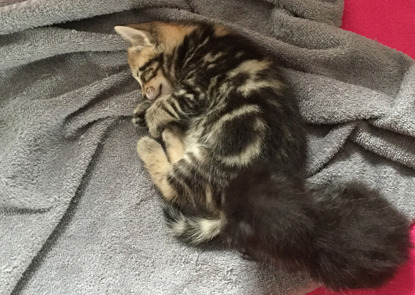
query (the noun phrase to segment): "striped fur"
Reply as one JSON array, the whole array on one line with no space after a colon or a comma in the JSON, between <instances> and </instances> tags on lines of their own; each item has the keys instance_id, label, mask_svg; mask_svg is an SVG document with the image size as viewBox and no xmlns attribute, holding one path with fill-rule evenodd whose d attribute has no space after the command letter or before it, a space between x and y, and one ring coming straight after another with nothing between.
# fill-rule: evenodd
<instances>
[{"instance_id":1,"label":"striped fur","mask_svg":"<svg viewBox=\"0 0 415 295\"><path fill-rule=\"evenodd\" d=\"M185 215L181 210L171 203L165 203L163 210L167 225L174 236L189 244L197 245L211 241L219 236L223 229L223 221L219 218L192 216Z\"/></svg>"},{"instance_id":2,"label":"striped fur","mask_svg":"<svg viewBox=\"0 0 415 295\"><path fill-rule=\"evenodd\" d=\"M157 138L164 129L175 126L182 130L181 138L184 149L183 157L171 162L171 168L162 168L166 165L145 162L147 150L148 139L138 144L138 152L147 167L158 167L164 171L148 171L166 198L182 207L207 210L217 217L220 210L221 195L228 184L241 170L260 162L282 165L289 171L304 175L305 145L304 127L295 100L273 61L251 42L221 26L201 23L166 23L154 22L115 28L123 37L131 42L131 46L128 50L128 58L132 73L142 87L143 94L147 97L135 110L134 122L148 127L151 136Z\"/></svg>"},{"instance_id":3,"label":"striped fur","mask_svg":"<svg viewBox=\"0 0 415 295\"><path fill-rule=\"evenodd\" d=\"M234 33L222 26L202 23L169 23L154 22L116 27L116 31L132 44L127 53L133 77L140 83L144 99L135 109L133 123L147 127L151 136L140 139L137 145L137 151L152 179L166 200L164 212L168 226L174 235L191 244L201 244L220 236L240 251L261 260L278 261L284 268L306 270L316 280L333 289L375 287L392 277L399 265L406 259L409 246L407 220L380 196L358 185L352 184L348 187L325 190L307 189L304 170L306 155L305 127L300 115L297 104L276 63L249 40ZM162 136L166 149L155 139ZM363 201L367 194L368 205Z\"/></svg>"}]
</instances>

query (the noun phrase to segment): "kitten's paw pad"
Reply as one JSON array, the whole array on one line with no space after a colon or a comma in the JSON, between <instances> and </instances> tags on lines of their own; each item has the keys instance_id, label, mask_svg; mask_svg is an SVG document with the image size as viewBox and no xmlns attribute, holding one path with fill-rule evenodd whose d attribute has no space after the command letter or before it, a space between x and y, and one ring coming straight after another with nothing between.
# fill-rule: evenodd
<instances>
[{"instance_id":1,"label":"kitten's paw pad","mask_svg":"<svg viewBox=\"0 0 415 295\"><path fill-rule=\"evenodd\" d=\"M142 101L144 102L139 103L135 109L133 115L132 122L136 125L140 126L141 127L147 127L145 116L148 109L151 105L151 102L147 101Z\"/></svg>"},{"instance_id":2,"label":"kitten's paw pad","mask_svg":"<svg viewBox=\"0 0 415 295\"><path fill-rule=\"evenodd\" d=\"M163 152L163 149L161 145L155 140L147 136L145 136L138 141L137 146L137 152L140 158L141 158L144 162L147 157L159 152Z\"/></svg>"}]
</instances>

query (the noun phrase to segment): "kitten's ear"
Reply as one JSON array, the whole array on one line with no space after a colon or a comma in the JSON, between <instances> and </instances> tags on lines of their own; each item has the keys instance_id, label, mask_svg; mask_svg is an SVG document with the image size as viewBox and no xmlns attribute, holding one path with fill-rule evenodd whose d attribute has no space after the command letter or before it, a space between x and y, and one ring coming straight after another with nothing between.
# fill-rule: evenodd
<instances>
[{"instance_id":1,"label":"kitten's ear","mask_svg":"<svg viewBox=\"0 0 415 295\"><path fill-rule=\"evenodd\" d=\"M147 31L135 28L128 26L116 26L115 25L114 30L126 40L130 42L132 46L137 47L143 48L145 47L149 47L153 45L152 38L151 34Z\"/></svg>"}]
</instances>

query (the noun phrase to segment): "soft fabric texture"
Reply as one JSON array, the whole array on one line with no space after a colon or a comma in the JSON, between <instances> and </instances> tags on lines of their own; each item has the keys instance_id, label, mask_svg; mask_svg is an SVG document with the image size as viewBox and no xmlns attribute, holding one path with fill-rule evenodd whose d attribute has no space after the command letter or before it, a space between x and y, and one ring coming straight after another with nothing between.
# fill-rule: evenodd
<instances>
[{"instance_id":1,"label":"soft fabric texture","mask_svg":"<svg viewBox=\"0 0 415 295\"><path fill-rule=\"evenodd\" d=\"M35 294L304 294L311 284L303 274L285 274L242 259L235 253L221 247L194 248L182 245L167 235L161 214L157 193L135 152L136 141L145 133L135 130L130 122L132 111L140 96L138 85L130 75L126 59L126 43L113 32L113 25L154 20L177 20L190 19L220 21L253 39L280 60L297 95L302 114L309 124L309 160L306 164L310 182L321 184L358 179L379 190L410 218L415 217L415 68L412 58L365 38L340 29L343 2L339 0L298 0L238 1L96 0L32 1L2 2L0 10L0 208L0 294Z\"/></svg>"}]
</instances>

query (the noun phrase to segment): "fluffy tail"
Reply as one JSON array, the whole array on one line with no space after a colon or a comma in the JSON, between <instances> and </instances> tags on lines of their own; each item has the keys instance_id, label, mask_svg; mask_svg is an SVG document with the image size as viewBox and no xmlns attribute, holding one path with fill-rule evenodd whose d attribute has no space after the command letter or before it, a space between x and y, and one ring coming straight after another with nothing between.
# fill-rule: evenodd
<instances>
[{"instance_id":1,"label":"fluffy tail","mask_svg":"<svg viewBox=\"0 0 415 295\"><path fill-rule=\"evenodd\" d=\"M174 205L166 202L164 205L163 210L167 226L175 237L187 243L196 245L208 242L218 237L221 233L223 222L220 218L192 216L185 215L181 210Z\"/></svg>"},{"instance_id":2,"label":"fluffy tail","mask_svg":"<svg viewBox=\"0 0 415 295\"><path fill-rule=\"evenodd\" d=\"M331 188L311 190L310 195L318 214L315 238L312 245L315 256L309 271L314 278L322 282L331 289L336 290L347 288L373 288L380 287L394 276L399 266L407 260L411 246L409 235L409 220L377 192L369 189L361 183L350 183L343 186L335 186Z\"/></svg>"},{"instance_id":3,"label":"fluffy tail","mask_svg":"<svg viewBox=\"0 0 415 295\"><path fill-rule=\"evenodd\" d=\"M393 277L401 264L407 260L410 247L409 220L389 202L378 193L359 183L351 183L344 185L334 185L324 189L318 188L304 189L303 180L275 172L275 169L260 169L243 173L231 183L227 190L223 206L224 214L227 218L223 232L224 236L231 240L234 246L258 260L273 261L287 269L303 270L309 273L313 279L334 290L379 287Z\"/></svg>"}]
</instances>

